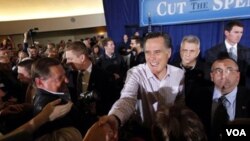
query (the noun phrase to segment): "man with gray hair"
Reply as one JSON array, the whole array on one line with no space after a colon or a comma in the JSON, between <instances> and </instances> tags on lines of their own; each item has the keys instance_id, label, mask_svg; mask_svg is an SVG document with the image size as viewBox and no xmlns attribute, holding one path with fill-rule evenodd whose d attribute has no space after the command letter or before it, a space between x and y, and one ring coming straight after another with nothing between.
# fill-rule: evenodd
<instances>
[{"instance_id":1,"label":"man with gray hair","mask_svg":"<svg viewBox=\"0 0 250 141\"><path fill-rule=\"evenodd\" d=\"M200 48L200 41L198 37L194 35L186 35L188 36L184 36L181 43L180 52L180 57L179 57L174 61L173 65L180 68L185 71L185 82L184 80L185 88L185 97L187 104L189 101L189 93L191 92L192 88L198 86L196 85L202 86L200 85L204 86L209 84L209 81L204 79L204 63L200 58L199 60Z\"/></svg>"},{"instance_id":2,"label":"man with gray hair","mask_svg":"<svg viewBox=\"0 0 250 141\"><path fill-rule=\"evenodd\" d=\"M184 36L182 40L181 45L180 52L181 62L180 66L182 66L182 68L188 69L188 68L192 69L193 68L197 65L197 61L200 51L200 41L198 37L193 35L187 35L189 36Z\"/></svg>"}]
</instances>

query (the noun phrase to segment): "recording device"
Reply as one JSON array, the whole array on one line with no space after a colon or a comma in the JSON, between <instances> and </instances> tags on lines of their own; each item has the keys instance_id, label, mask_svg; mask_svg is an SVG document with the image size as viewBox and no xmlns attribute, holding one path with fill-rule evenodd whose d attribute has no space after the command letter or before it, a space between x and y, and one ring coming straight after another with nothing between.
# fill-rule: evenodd
<instances>
[{"instance_id":1,"label":"recording device","mask_svg":"<svg viewBox=\"0 0 250 141\"><path fill-rule=\"evenodd\" d=\"M68 103L68 100L66 99L61 98L60 106L61 105L63 105Z\"/></svg>"},{"instance_id":2,"label":"recording device","mask_svg":"<svg viewBox=\"0 0 250 141\"><path fill-rule=\"evenodd\" d=\"M39 29L40 28L37 27L29 29L29 31L28 32L31 37L34 36Z\"/></svg>"},{"instance_id":3,"label":"recording device","mask_svg":"<svg viewBox=\"0 0 250 141\"><path fill-rule=\"evenodd\" d=\"M92 100L97 99L97 95L96 91L88 91L84 93L81 93L80 95L81 99L90 100Z\"/></svg>"},{"instance_id":4,"label":"recording device","mask_svg":"<svg viewBox=\"0 0 250 141\"><path fill-rule=\"evenodd\" d=\"M81 107L80 109L82 113L89 114L91 114L92 113L93 115L93 111L96 111L96 107L94 106L93 107L93 103L95 105L94 102L95 104L98 100L97 92L94 90L92 91L88 91L84 93L82 93L80 94L79 107Z\"/></svg>"},{"instance_id":5,"label":"recording device","mask_svg":"<svg viewBox=\"0 0 250 141\"><path fill-rule=\"evenodd\" d=\"M34 27L34 28L29 29L29 31L38 31L40 29L38 27Z\"/></svg>"},{"instance_id":6,"label":"recording device","mask_svg":"<svg viewBox=\"0 0 250 141\"><path fill-rule=\"evenodd\" d=\"M34 44L34 36L38 33L36 32L40 29L37 27L29 29L28 34L30 36L32 43L33 46Z\"/></svg>"}]
</instances>

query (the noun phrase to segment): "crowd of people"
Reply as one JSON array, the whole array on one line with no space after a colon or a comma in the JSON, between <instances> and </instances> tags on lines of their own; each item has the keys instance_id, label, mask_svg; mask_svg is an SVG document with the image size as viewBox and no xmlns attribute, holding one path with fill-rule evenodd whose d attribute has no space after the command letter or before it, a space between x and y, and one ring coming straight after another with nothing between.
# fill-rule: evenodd
<instances>
[{"instance_id":1,"label":"crowd of people","mask_svg":"<svg viewBox=\"0 0 250 141\"><path fill-rule=\"evenodd\" d=\"M107 37L93 41L88 38L78 41L60 42L57 46L53 43L48 43L45 49L41 46L28 43L28 34L24 32L24 43L14 50L13 45L8 38L1 44L0 52L0 131L2 140L9 138L20 139L20 134L30 140L90 140L84 137L89 129L93 129L92 125L109 128L106 140L112 140L131 141L136 140L149 141L153 140L188 141L218 141L223 140L224 127L229 123L242 118L250 118L250 97L249 93L250 83L250 48L238 44L243 34L244 27L239 21L229 21L224 27L225 41L206 50L204 60L200 55L200 41L198 36L191 35L184 36L180 46L179 54L173 61L169 62L172 52L171 38L167 33L151 32L142 38L137 34L131 37L124 35L122 43L116 45L112 39Z\"/></svg>"}]
</instances>

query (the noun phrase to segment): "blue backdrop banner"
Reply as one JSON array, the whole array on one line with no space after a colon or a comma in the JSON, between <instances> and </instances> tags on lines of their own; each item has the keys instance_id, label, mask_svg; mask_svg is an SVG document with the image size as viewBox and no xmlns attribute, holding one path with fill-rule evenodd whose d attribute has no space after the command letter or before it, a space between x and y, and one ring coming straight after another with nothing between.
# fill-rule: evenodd
<instances>
[{"instance_id":1,"label":"blue backdrop banner","mask_svg":"<svg viewBox=\"0 0 250 141\"><path fill-rule=\"evenodd\" d=\"M139 0L140 16L140 26L145 26L149 24L156 25L163 25L176 24L185 23L200 22L225 19L234 19L238 18L239 19L246 18L250 17L250 0Z\"/></svg>"}]
</instances>

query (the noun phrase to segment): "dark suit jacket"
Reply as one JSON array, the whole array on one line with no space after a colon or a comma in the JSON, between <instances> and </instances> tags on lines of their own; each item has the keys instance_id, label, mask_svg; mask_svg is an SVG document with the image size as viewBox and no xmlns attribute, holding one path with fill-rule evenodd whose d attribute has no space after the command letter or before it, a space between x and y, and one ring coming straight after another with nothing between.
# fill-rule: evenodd
<instances>
[{"instance_id":1,"label":"dark suit jacket","mask_svg":"<svg viewBox=\"0 0 250 141\"><path fill-rule=\"evenodd\" d=\"M187 107L188 105L200 118L204 125L208 135L210 135L211 127L211 116L212 100L214 87L202 87L202 88L198 88L193 91L191 96L190 97L190 102L187 103ZM249 90L245 88L241 87L238 87L238 89L236 99L236 105L235 118L250 118L250 99Z\"/></svg>"},{"instance_id":2,"label":"dark suit jacket","mask_svg":"<svg viewBox=\"0 0 250 141\"><path fill-rule=\"evenodd\" d=\"M249 64L250 66L250 49L239 44L238 43L237 50L237 55L238 59L237 60L237 64L239 65L239 69L241 73L241 78L240 85L242 86L246 86L246 76L248 69ZM207 64L206 68L207 72L207 76L209 76L209 74L211 67L212 63L219 57L229 57L229 55L227 51L225 43L221 43L213 47L206 51L205 58L205 60Z\"/></svg>"},{"instance_id":3,"label":"dark suit jacket","mask_svg":"<svg viewBox=\"0 0 250 141\"><path fill-rule=\"evenodd\" d=\"M97 61L96 65L97 65L101 68L106 71L107 74L113 75L114 73L119 74L120 78L118 79L116 79L117 86L120 86L117 88L119 92L123 88L125 77L126 79L127 66L122 56L117 54L114 54L111 58L104 54L105 55L101 55L99 60Z\"/></svg>"},{"instance_id":4,"label":"dark suit jacket","mask_svg":"<svg viewBox=\"0 0 250 141\"><path fill-rule=\"evenodd\" d=\"M93 64L89 80L88 88L87 89L87 93L86 93L79 98L77 97L81 94L76 92L80 92L77 88L77 75L78 71L71 71L72 74L70 74L71 78L71 83L69 91L70 91L71 97L71 98L74 97L77 108L83 115L83 120L84 126L82 126L83 130L82 134L83 133L84 133L98 120L98 116L101 116L107 114L114 102L119 98L120 94L115 91L116 84L114 80L114 76L112 74L108 73L98 66Z\"/></svg>"},{"instance_id":5,"label":"dark suit jacket","mask_svg":"<svg viewBox=\"0 0 250 141\"><path fill-rule=\"evenodd\" d=\"M99 115L107 114L113 104L120 96L119 90L115 87L118 87L118 83L117 85L113 75L109 73L108 73L98 66L94 65L91 73L89 82L88 91L95 91L98 97L97 103L97 111Z\"/></svg>"},{"instance_id":6,"label":"dark suit jacket","mask_svg":"<svg viewBox=\"0 0 250 141\"><path fill-rule=\"evenodd\" d=\"M77 91L77 75L69 75L74 77L71 78L72 84L69 90L70 90L71 97L75 97L75 102L79 108L79 109L84 111L81 112L86 112L85 110L88 110L88 104L92 102L96 102L96 106L97 114L100 115L107 114L111 107L114 102L118 99L120 95L119 91L116 91L116 85L113 74L107 73L100 67L96 65L92 65L92 70L90 75L88 89L87 87L88 92L93 92L95 93L97 97L93 97L83 98L80 100L76 99L76 95L80 95ZM71 73L75 73L73 70Z\"/></svg>"}]
</instances>

